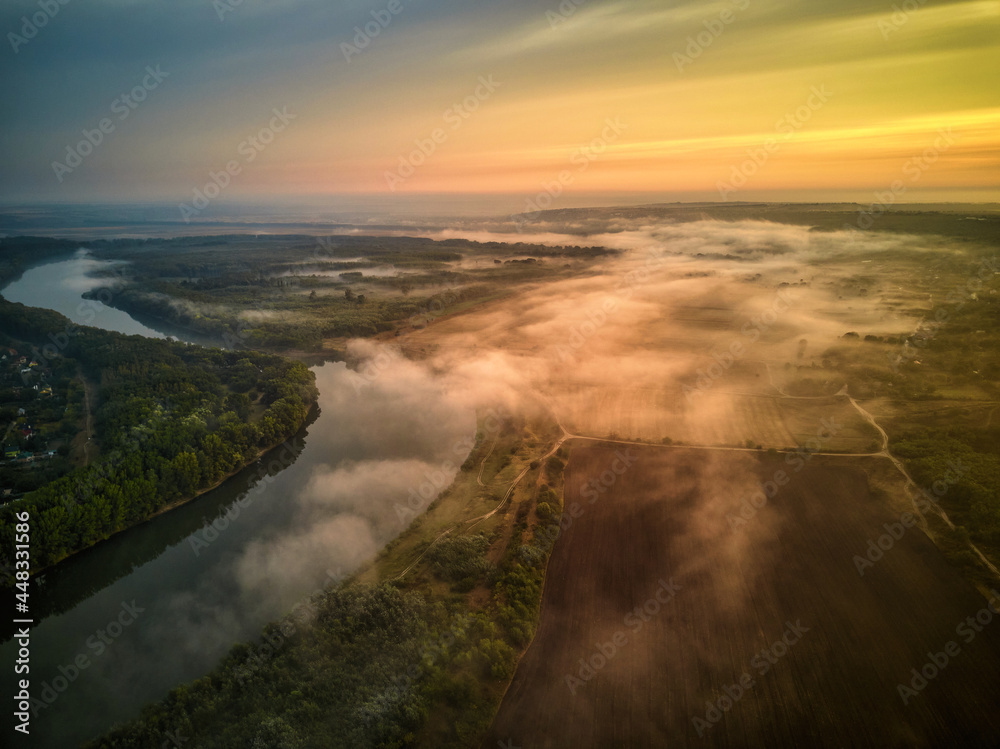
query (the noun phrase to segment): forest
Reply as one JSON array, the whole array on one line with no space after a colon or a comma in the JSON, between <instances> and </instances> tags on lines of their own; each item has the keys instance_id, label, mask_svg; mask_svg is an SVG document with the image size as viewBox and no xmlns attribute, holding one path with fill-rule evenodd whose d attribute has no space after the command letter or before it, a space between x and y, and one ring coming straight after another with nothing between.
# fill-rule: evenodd
<instances>
[{"instance_id":1,"label":"forest","mask_svg":"<svg viewBox=\"0 0 1000 749\"><path fill-rule=\"evenodd\" d=\"M289 351L318 352L337 348L331 341L426 325L428 319L470 303L508 294L516 283L587 271L585 260L615 252L600 247L553 247L524 243L507 244L450 239L442 241L411 237L243 235L231 236L96 240L73 243L25 237L0 238L0 281L30 264L31 254L44 247L47 253L69 254L83 248L100 260L121 261L105 272L104 285L83 295L122 310L157 329L183 331L182 337L228 348L250 348L281 353Z\"/></svg>"},{"instance_id":2,"label":"forest","mask_svg":"<svg viewBox=\"0 0 1000 749\"><path fill-rule=\"evenodd\" d=\"M0 300L0 329L31 346L33 355L44 367L59 359L74 360L87 380L98 384L93 437L100 449L99 458L0 508L0 535L4 570L12 569L14 512L30 511L32 569L38 571L145 519L173 504L195 496L300 430L318 396L313 375L304 364L266 353L210 349L178 342L124 335L73 324L57 313Z\"/></svg>"},{"instance_id":3,"label":"forest","mask_svg":"<svg viewBox=\"0 0 1000 749\"><path fill-rule=\"evenodd\" d=\"M53 260L61 256L69 256L80 247L80 243L74 241L39 237L18 237L14 238L0 238L0 288L17 277L26 269L38 264L41 260Z\"/></svg>"},{"instance_id":4,"label":"forest","mask_svg":"<svg viewBox=\"0 0 1000 749\"><path fill-rule=\"evenodd\" d=\"M278 747L308 749L422 746L456 749L481 743L522 654L531 641L538 621L544 575L552 545L536 542L541 505L545 504L548 533L559 528L562 503L562 461L547 463L541 490L531 480L520 484L514 517L439 538L437 522L455 513L474 515L483 466L489 486L507 487L520 462L503 471L514 454L539 477L540 463L531 460L549 447L525 442L538 436L521 422L506 420L494 440L482 429L456 483L380 553L372 566L338 585L318 590L296 603L284 617L265 626L259 636L234 646L205 677L174 689L163 699L146 706L138 717L115 727L86 746L90 749L135 749L159 745L170 736L183 737L197 747Z\"/></svg>"},{"instance_id":5,"label":"forest","mask_svg":"<svg viewBox=\"0 0 1000 749\"><path fill-rule=\"evenodd\" d=\"M547 554L528 554L525 547L512 546L497 567L486 562L486 540L460 538L440 549L433 567L437 580L473 579L488 586L492 599L484 609L471 610L462 596L437 597L396 584L367 585L353 584L316 594L280 621L266 626L258 642L237 644L210 675L174 689L164 701L147 706L138 719L117 727L89 745L89 749L120 749L159 746L169 735L193 739L199 747L373 748L426 745L461 748L477 741L489 725L504 685L513 676L518 654L530 641L536 621Z\"/></svg>"}]
</instances>

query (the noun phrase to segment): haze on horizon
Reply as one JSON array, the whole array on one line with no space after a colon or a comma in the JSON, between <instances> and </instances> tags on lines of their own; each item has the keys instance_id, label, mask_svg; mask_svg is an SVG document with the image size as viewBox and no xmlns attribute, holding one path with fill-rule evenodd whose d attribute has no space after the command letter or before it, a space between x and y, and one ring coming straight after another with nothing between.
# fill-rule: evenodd
<instances>
[{"instance_id":1,"label":"haze on horizon","mask_svg":"<svg viewBox=\"0 0 1000 749\"><path fill-rule=\"evenodd\" d=\"M821 4L804 0L728 0L706 3L641 0L566 0L543 3L470 1L366 0L332 6L313 0L200 0L58 3L14 0L0 10L5 75L0 78L4 106L0 200L8 202L109 200L192 202L193 191L234 165L218 201L357 195L390 202L427 196L507 194L509 204L566 207L607 195L628 203L630 192L664 200L848 200L868 203L893 191L893 201L997 201L1000 160L1000 6L988 0ZM86 130L97 144L71 165Z\"/></svg>"}]
</instances>

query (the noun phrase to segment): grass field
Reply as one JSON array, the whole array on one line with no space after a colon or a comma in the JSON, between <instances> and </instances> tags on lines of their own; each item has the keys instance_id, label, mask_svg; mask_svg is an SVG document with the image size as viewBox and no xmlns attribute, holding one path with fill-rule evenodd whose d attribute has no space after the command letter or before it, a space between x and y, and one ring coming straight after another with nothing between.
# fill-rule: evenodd
<instances>
[{"instance_id":1,"label":"grass field","mask_svg":"<svg viewBox=\"0 0 1000 749\"><path fill-rule=\"evenodd\" d=\"M707 454L681 448L631 448L634 464L615 474L613 448L576 446L566 469L565 511L573 519L554 550L546 575L541 623L505 697L484 748L508 741L523 747L784 746L996 746L1000 739L1000 675L993 666L1000 657L1000 622L957 630L986 606L983 597L952 568L917 528L908 529L862 577L854 559L901 517L870 493L865 473L833 458L795 470L781 458L743 454ZM959 651L905 706L898 687L951 641ZM789 479L735 530L731 527L748 487L777 478L782 469ZM617 479L593 501L588 485L610 469Z\"/></svg>"},{"instance_id":2,"label":"grass field","mask_svg":"<svg viewBox=\"0 0 1000 749\"><path fill-rule=\"evenodd\" d=\"M725 390L721 387L694 396L691 405L676 391L635 388L616 390L577 387L569 388L553 398L568 430L574 434L603 437L611 435L626 439L660 442L665 438L691 445L743 445L748 441L766 448L792 448L814 444L817 433L824 431L824 424L835 424L835 430L831 437L821 441L820 447L823 451L868 452L878 449L878 436L844 397L823 397L809 400ZM713 418L702 418L707 411Z\"/></svg>"}]
</instances>

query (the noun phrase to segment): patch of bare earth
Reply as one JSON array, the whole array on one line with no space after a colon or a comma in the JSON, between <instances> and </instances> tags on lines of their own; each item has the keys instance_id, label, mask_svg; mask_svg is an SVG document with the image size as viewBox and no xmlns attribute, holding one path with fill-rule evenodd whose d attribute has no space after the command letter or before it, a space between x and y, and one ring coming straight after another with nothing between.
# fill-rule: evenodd
<instances>
[{"instance_id":1,"label":"patch of bare earth","mask_svg":"<svg viewBox=\"0 0 1000 749\"><path fill-rule=\"evenodd\" d=\"M608 447L575 447L567 468L565 503L572 522L556 544L547 572L540 626L517 671L483 747L511 744L527 748L708 746L731 747L994 747L1000 745L1000 615L976 631L964 623L986 607L986 601L956 572L918 528L907 529L862 577L854 559L900 518L872 497L862 470L811 462L798 471L781 456L633 447L627 455ZM898 689L952 642L959 650L905 705ZM733 529L745 497L769 480L777 491ZM777 488L782 470L788 482Z\"/></svg>"}]
</instances>

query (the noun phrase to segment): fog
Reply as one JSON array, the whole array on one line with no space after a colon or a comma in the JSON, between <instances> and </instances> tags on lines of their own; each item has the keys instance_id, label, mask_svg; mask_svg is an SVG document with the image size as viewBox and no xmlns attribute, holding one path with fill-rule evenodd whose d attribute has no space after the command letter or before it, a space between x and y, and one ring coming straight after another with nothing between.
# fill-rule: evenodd
<instances>
[{"instance_id":1,"label":"fog","mask_svg":"<svg viewBox=\"0 0 1000 749\"><path fill-rule=\"evenodd\" d=\"M706 220L645 226L582 236L552 231L516 235L518 240L558 245L589 244L620 250L620 254L595 261L590 274L527 287L506 301L432 323L389 342L356 339L348 344L348 367L330 364L317 370L326 427L308 435L308 451L336 457L318 462L288 494L280 526L249 541L229 567L248 611L290 607L330 571L356 569L410 522L405 499L429 481L436 493L448 485L472 448L476 412L491 408L522 412L544 406L569 434L660 441L666 438L694 445L742 445L747 439L766 447L796 447L802 434L787 426L778 391L804 367L814 377L816 360L847 331L902 332L918 322L883 304L892 281L874 280L845 300L845 291L857 286L858 253L917 253L939 247L934 239L899 236L860 237L853 232L815 232L806 227L755 221L729 222ZM711 458L725 464L728 486L750 481L737 455ZM512 240L513 236L476 230L449 234L479 241ZM707 501L702 511L719 514L721 505ZM831 415L844 416L841 406L831 405Z\"/></svg>"},{"instance_id":2,"label":"fog","mask_svg":"<svg viewBox=\"0 0 1000 749\"><path fill-rule=\"evenodd\" d=\"M591 274L541 284L519 292L506 303L490 305L460 316L438 320L397 340L401 351L434 371L460 377L474 390L507 392L523 399L543 399L568 432L602 438L611 434L654 441L669 438L693 444L741 444L748 439L766 446L795 447L795 436L782 428L773 397L785 383L800 376L822 377L821 356L847 332L897 334L913 330L919 319L904 312L905 305L886 303L906 296L894 277L877 274L876 266L860 264L859 260L945 250L940 238L814 231L807 227L756 221L701 220L605 230L587 235L544 230L508 234L476 229L427 234L434 238L459 237L477 241L522 241L551 245L592 245L616 249L620 253L594 262ZM355 355L378 357L378 344L366 343ZM842 384L830 383L831 396Z\"/></svg>"},{"instance_id":3,"label":"fog","mask_svg":"<svg viewBox=\"0 0 1000 749\"><path fill-rule=\"evenodd\" d=\"M508 234L476 228L428 234L432 238L463 238L479 242L505 241L607 247L620 252L598 260L581 276L524 287L505 300L407 332L390 343L357 342L351 351L358 372L375 371L374 361L410 357L407 367L422 367L462 383L463 397L471 403L487 403L502 395L513 409L542 402L567 433L598 438L638 439L655 444L667 439L697 446L755 446L794 449L822 431L823 419L832 419L857 435L840 437L839 449L869 452L872 433L845 397L835 397L844 383L823 368L824 351L842 344L845 332L897 335L911 331L920 321L899 301L908 299L904 276L880 272L885 257L916 262L927 252L963 253L936 237L824 232L766 221L697 221L637 226L610 226L590 234L560 232L554 227ZM684 519L684 545L712 553L682 555L683 563L670 573L680 581L711 577L719 608L736 616L777 549L782 516L770 514L735 531L731 520L764 480L755 454L706 450L689 476L671 476L672 490L695 489L697 499ZM826 396L812 401L783 398L785 387L803 377L823 382ZM566 495L567 504L583 498Z\"/></svg>"},{"instance_id":4,"label":"fog","mask_svg":"<svg viewBox=\"0 0 1000 749\"><path fill-rule=\"evenodd\" d=\"M90 599L63 651L53 650L52 658L68 663L90 633L110 618L121 602L134 599L148 611L87 674L99 690L75 689L62 706L77 702L80 715L108 689L143 700L157 696L144 681L155 667L158 685L179 683L205 671L236 641L245 641L326 583L357 571L448 486L473 447L477 411L549 412L569 434L660 442L666 438L700 446L758 444L764 447L795 447L827 415L848 423L849 408L842 397L799 402L777 397L795 378L814 377L832 394L842 385L823 371L822 358L845 332L897 334L914 330L919 320L907 311L926 303L908 291L906 276L888 270L882 256L923 273L926 252L958 251L937 238L831 232L758 221L637 222L613 219L564 226L538 221L521 225L520 234L469 222L447 234L472 240L600 246L619 251L592 261L572 277L518 287L507 297L385 340L355 340L347 344L347 362L315 367L322 415L308 429L303 441L233 504L228 502L195 533ZM697 544L714 548L736 568L748 548L763 554L775 529L763 522L734 535L727 518L758 480L751 454L706 451L693 480L702 497L687 526ZM700 559L689 559L675 577L709 574ZM39 276L28 297L43 299L46 279ZM260 320L272 312L247 309L246 319ZM738 589L724 599L736 606ZM40 677L52 679L54 664Z\"/></svg>"}]
</instances>

